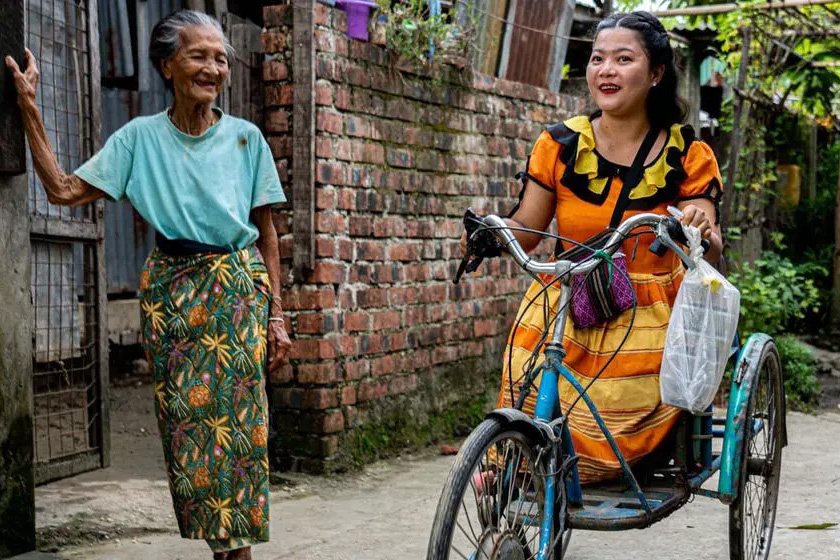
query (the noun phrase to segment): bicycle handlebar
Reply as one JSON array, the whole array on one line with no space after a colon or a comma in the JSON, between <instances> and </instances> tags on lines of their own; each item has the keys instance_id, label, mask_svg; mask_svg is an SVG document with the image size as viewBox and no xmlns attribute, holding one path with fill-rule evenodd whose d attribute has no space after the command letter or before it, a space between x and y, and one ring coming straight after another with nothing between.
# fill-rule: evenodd
<instances>
[{"instance_id":1,"label":"bicycle handlebar","mask_svg":"<svg viewBox=\"0 0 840 560\"><path fill-rule=\"evenodd\" d=\"M599 264L600 260L592 257L581 262L563 260L540 262L529 257L513 234L510 227L498 216L492 214L479 219L469 208L465 214L465 224L468 234L468 249L454 280L456 285L464 272L472 272L477 268L484 256L497 256L499 247L494 247L488 243L486 237L479 242L482 253L470 253L471 241L484 231L491 232L500 243L502 248L512 255L521 267L534 274L552 274L558 276L566 274L579 275L586 275ZM673 250L688 268L694 268L694 263L677 243L687 243L683 227L677 219L671 216L649 213L645 213L630 217L617 227L601 250L610 255L616 252L631 231L643 226L651 226L658 239L650 247L658 256L663 256L667 249ZM711 244L704 238L701 243L704 253ZM479 255L471 261L472 255Z\"/></svg>"}]
</instances>

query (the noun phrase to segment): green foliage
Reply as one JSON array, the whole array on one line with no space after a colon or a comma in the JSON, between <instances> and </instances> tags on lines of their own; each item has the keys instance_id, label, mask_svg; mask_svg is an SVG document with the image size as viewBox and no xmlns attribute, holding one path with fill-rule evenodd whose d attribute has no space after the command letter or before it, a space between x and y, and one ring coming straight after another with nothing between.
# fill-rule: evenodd
<instances>
[{"instance_id":1,"label":"green foliage","mask_svg":"<svg viewBox=\"0 0 840 560\"><path fill-rule=\"evenodd\" d=\"M396 2L389 0L377 0L381 14L385 16L385 32L387 48L396 55L401 61L410 63L414 68L428 67L438 61L450 61L454 59L463 59L473 34L469 28L463 28L452 21L450 13L433 16L429 15L428 0L403 0ZM434 46L434 55L430 52Z\"/></svg>"},{"instance_id":2,"label":"green foliage","mask_svg":"<svg viewBox=\"0 0 840 560\"><path fill-rule=\"evenodd\" d=\"M812 352L794 337L790 336L781 336L775 340L781 358L784 375L784 382L787 405L798 410L810 411L817 403L820 395L821 389L816 377L815 366L816 361Z\"/></svg>"},{"instance_id":3,"label":"green foliage","mask_svg":"<svg viewBox=\"0 0 840 560\"><path fill-rule=\"evenodd\" d=\"M774 335L784 332L788 327L805 318L809 311L815 313L819 311L820 299L820 292L804 269L793 264L789 259L771 251L765 251L761 258L752 263L745 263L736 271L730 274L729 279L739 289L741 296L741 312L739 331L743 337L758 331Z\"/></svg>"}]
</instances>

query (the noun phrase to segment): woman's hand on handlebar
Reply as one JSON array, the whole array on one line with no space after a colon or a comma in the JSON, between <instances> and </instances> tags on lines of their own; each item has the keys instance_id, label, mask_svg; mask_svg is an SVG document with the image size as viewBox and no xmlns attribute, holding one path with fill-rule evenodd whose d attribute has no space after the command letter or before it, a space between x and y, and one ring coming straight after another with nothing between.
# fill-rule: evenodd
<instances>
[{"instance_id":1,"label":"woman's hand on handlebar","mask_svg":"<svg viewBox=\"0 0 840 560\"><path fill-rule=\"evenodd\" d=\"M693 226L699 229L702 237L708 239L710 238L713 231L713 224L703 209L693 204L689 204L682 209L683 215L681 222L684 225L688 225Z\"/></svg>"}]
</instances>

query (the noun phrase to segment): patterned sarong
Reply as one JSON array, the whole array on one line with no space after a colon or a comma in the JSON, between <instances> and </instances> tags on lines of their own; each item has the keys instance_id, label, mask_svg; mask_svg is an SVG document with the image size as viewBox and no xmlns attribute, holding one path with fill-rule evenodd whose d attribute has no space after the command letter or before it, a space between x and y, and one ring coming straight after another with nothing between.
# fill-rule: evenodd
<instances>
[{"instance_id":1,"label":"patterned sarong","mask_svg":"<svg viewBox=\"0 0 840 560\"><path fill-rule=\"evenodd\" d=\"M264 376L266 360L266 335L270 295L268 274L258 249L250 247L228 255L206 254L174 258L155 250L147 259L140 281L143 336L146 354L155 376L155 405L173 503L180 531L183 538L205 539L214 551L225 551L269 540L269 469L267 449L268 423Z\"/></svg>"}]
</instances>

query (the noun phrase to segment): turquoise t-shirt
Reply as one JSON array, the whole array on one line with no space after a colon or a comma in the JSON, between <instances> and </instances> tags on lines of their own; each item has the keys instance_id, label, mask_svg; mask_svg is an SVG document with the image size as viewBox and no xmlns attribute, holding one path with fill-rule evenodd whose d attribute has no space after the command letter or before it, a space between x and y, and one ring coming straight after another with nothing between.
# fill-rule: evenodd
<instances>
[{"instance_id":1,"label":"turquoise t-shirt","mask_svg":"<svg viewBox=\"0 0 840 560\"><path fill-rule=\"evenodd\" d=\"M169 239L185 239L239 250L255 242L260 234L250 218L251 209L282 202L285 198L270 149L259 129L248 121L223 114L220 110L214 108L220 119L202 135L194 137L182 132L171 122L166 111L151 116L135 118L110 136L101 150L73 173L116 200L127 197L139 214L159 232Z\"/></svg>"}]
</instances>

